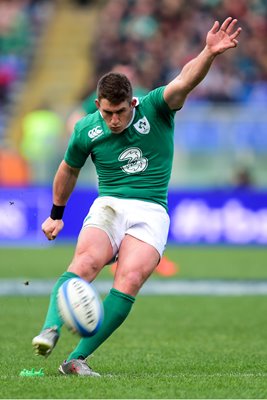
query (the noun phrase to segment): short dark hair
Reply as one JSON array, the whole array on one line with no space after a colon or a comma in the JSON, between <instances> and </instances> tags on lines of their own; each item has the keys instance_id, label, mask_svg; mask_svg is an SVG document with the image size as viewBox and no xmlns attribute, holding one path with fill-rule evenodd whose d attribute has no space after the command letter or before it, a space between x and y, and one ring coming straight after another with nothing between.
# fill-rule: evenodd
<instances>
[{"instance_id":1,"label":"short dark hair","mask_svg":"<svg viewBox=\"0 0 267 400\"><path fill-rule=\"evenodd\" d=\"M104 98L108 100L111 103L117 105L125 101L125 100L131 103L133 95L133 91L132 86L129 80L126 75L119 73L113 72L109 72L100 78L98 82L97 89L97 96L99 101Z\"/></svg>"}]
</instances>

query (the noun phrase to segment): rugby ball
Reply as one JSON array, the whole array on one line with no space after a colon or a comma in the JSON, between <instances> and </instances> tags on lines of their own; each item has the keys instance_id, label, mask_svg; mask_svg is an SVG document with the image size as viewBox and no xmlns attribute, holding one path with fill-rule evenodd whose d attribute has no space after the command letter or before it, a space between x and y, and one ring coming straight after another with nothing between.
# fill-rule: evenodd
<instances>
[{"instance_id":1,"label":"rugby ball","mask_svg":"<svg viewBox=\"0 0 267 400\"><path fill-rule=\"evenodd\" d=\"M102 302L96 290L92 284L80 278L71 278L63 283L58 291L57 299L58 309L61 317L67 328L73 332L78 334L83 337L93 336L97 332L101 325L103 320L104 314Z\"/></svg>"}]
</instances>

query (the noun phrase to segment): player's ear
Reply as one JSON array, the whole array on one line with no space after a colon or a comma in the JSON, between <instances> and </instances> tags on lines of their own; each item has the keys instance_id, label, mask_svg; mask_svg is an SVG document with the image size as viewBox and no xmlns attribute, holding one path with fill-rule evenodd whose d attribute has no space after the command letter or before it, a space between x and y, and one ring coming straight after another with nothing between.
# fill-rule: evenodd
<instances>
[{"instance_id":1,"label":"player's ear","mask_svg":"<svg viewBox=\"0 0 267 400\"><path fill-rule=\"evenodd\" d=\"M135 107L137 103L137 99L135 98L133 98L131 102L131 107L135 108L133 107Z\"/></svg>"},{"instance_id":2,"label":"player's ear","mask_svg":"<svg viewBox=\"0 0 267 400\"><path fill-rule=\"evenodd\" d=\"M100 107L100 103L98 99L95 99L95 103L97 108L99 109Z\"/></svg>"}]
</instances>

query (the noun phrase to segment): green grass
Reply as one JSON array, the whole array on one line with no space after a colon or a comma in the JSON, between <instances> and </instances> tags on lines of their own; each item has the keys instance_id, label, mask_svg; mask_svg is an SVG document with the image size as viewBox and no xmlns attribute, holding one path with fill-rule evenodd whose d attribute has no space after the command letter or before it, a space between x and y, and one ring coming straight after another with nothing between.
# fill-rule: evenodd
<instances>
[{"instance_id":1,"label":"green grass","mask_svg":"<svg viewBox=\"0 0 267 400\"><path fill-rule=\"evenodd\" d=\"M175 278L212 278L235 279L267 279L267 249L262 247L193 247L175 247L169 246L165 254L168 258L176 263L179 267L179 272ZM74 246L53 246L40 249L25 248L21 249L12 248L6 249L0 249L0 257L1 263L0 274L0 278L12 278L16 277L27 278L54 278L61 274L67 267L70 262L74 252ZM101 274L101 278L111 278L112 276L109 271L109 267L106 267ZM152 277L156 278L156 274Z\"/></svg>"},{"instance_id":2,"label":"green grass","mask_svg":"<svg viewBox=\"0 0 267 400\"><path fill-rule=\"evenodd\" d=\"M60 376L57 371L59 365L74 347L78 339L63 328L62 337L53 353L47 360L34 356L31 346L32 337L40 331L48 303L48 297L0 297L1 304L0 311L1 330L0 397L5 398L150 398L179 398L183 399L218 398L267 398L267 340L266 296L237 296L233 297L207 296L139 296L128 319L114 335L96 351L89 364L103 376L99 379ZM260 279L267 279L267 249L251 247L168 247L165 255L179 265L179 273L173 279L187 278ZM0 278L55 278L65 270L73 255L74 246L54 246L41 249L0 249ZM45 377L19 377L20 370L44 367ZM99 278L112 278L107 266ZM155 273L151 279L159 279Z\"/></svg>"},{"instance_id":3,"label":"green grass","mask_svg":"<svg viewBox=\"0 0 267 400\"><path fill-rule=\"evenodd\" d=\"M63 377L57 373L58 366L77 342L77 338L63 329L61 339L50 358L44 359L34 356L31 347L32 336L39 330L47 304L48 298L1 298L1 362L0 366L1 398L185 398L195 399L200 398L267 398L267 393L266 298L261 296L229 297L210 297L170 296L150 297L140 296L126 322L104 345L97 350L91 361L91 366L103 376L99 379L95 378ZM29 369L44 367L45 376L36 378L18 377L23 368Z\"/></svg>"}]
</instances>

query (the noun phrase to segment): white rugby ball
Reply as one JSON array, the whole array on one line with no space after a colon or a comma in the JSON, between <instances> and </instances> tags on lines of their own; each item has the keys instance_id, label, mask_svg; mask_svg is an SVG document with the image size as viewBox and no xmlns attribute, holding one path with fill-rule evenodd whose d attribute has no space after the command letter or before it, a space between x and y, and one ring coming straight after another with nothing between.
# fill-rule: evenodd
<instances>
[{"instance_id":1,"label":"white rugby ball","mask_svg":"<svg viewBox=\"0 0 267 400\"><path fill-rule=\"evenodd\" d=\"M58 291L57 300L59 312L63 321L68 329L78 334L83 337L93 336L97 332L101 325L103 320L104 314L102 302L98 294L93 285L80 278L71 278L62 284Z\"/></svg>"}]
</instances>

